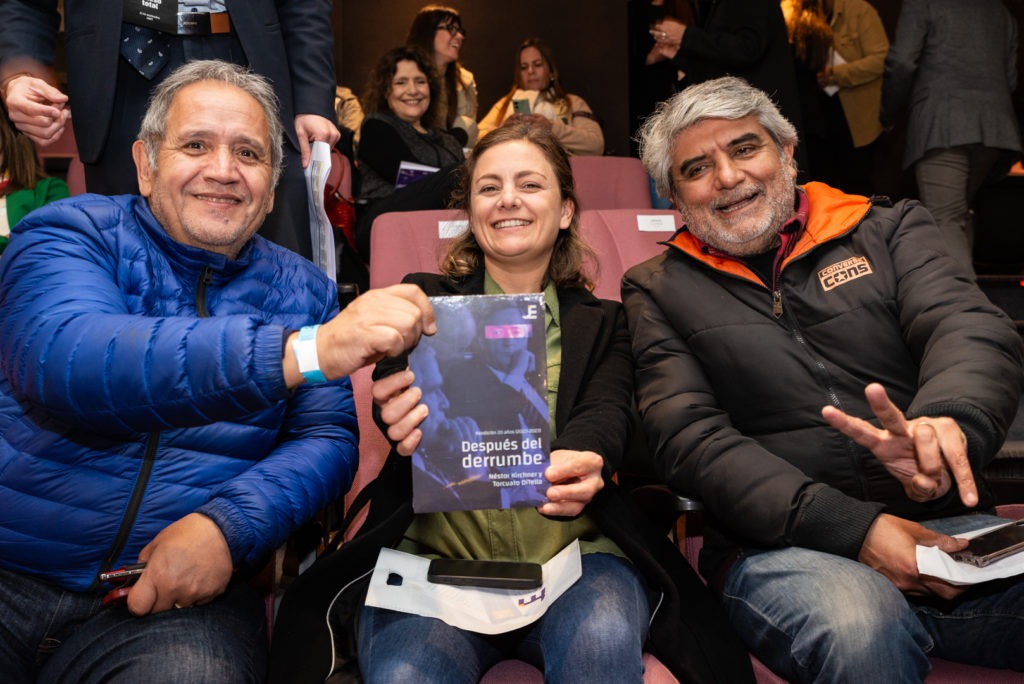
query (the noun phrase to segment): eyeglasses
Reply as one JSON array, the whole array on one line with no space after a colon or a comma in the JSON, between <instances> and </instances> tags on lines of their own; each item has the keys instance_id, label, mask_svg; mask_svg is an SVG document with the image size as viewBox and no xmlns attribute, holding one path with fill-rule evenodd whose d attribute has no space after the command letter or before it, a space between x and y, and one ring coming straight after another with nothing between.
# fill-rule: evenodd
<instances>
[{"instance_id":1,"label":"eyeglasses","mask_svg":"<svg viewBox=\"0 0 1024 684\"><path fill-rule=\"evenodd\" d=\"M440 29L447 30L450 34L453 37L460 33L462 34L464 38L467 36L467 31L460 24L453 22L439 25L435 28Z\"/></svg>"}]
</instances>

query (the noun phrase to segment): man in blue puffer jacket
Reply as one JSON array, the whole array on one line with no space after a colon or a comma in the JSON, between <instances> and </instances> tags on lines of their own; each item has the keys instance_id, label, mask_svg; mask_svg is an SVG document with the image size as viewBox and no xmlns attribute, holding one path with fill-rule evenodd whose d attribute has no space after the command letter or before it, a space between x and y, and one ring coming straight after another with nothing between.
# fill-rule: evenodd
<instances>
[{"instance_id":1,"label":"man in blue puffer jacket","mask_svg":"<svg viewBox=\"0 0 1024 684\"><path fill-rule=\"evenodd\" d=\"M265 619L260 598L241 577L261 563L293 530L349 487L357 463L357 427L348 374L363 365L402 351L434 326L428 301L414 285L369 292L338 313L336 289L312 264L254 234L273 205L273 189L280 172L282 131L272 90L266 80L228 63L208 61L186 64L156 90L133 150L142 197L85 195L52 205L17 225L0 265L0 670L7 681L261 681L266 665ZM138 562L147 564L122 605L105 606L103 598L112 588L98 573Z\"/></svg>"}]
</instances>

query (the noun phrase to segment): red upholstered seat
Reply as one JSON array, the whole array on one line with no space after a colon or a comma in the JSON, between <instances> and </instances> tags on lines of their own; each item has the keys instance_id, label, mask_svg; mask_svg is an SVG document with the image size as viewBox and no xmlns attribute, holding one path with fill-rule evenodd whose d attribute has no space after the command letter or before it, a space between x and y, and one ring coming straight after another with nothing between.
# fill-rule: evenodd
<instances>
[{"instance_id":1,"label":"red upholstered seat","mask_svg":"<svg viewBox=\"0 0 1024 684\"><path fill-rule=\"evenodd\" d=\"M575 156L570 158L578 198L583 209L608 209L629 208L642 209L651 207L649 177L639 159L631 157L601 156Z\"/></svg>"}]
</instances>

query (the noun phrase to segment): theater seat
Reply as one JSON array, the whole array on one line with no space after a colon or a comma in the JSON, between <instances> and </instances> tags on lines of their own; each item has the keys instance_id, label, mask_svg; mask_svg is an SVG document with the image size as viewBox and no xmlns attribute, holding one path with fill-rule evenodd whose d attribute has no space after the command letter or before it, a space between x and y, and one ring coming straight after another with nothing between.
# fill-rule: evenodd
<instances>
[{"instance_id":1,"label":"theater seat","mask_svg":"<svg viewBox=\"0 0 1024 684\"><path fill-rule=\"evenodd\" d=\"M506 660L495 665L480 679L481 684L543 684L543 676L540 670L520 660ZM678 681L664 665L648 652L643 655L644 672L643 681L647 684L678 684Z\"/></svg>"},{"instance_id":2,"label":"theater seat","mask_svg":"<svg viewBox=\"0 0 1024 684\"><path fill-rule=\"evenodd\" d=\"M377 477L390 451L390 444L376 425L372 416L373 401L371 392L373 366L366 366L358 370L350 376L359 430L359 457L358 468L349 491L345 496L345 505L346 511L363 487ZM352 538L366 517L366 509L352 523L344 535L346 541Z\"/></svg>"},{"instance_id":3,"label":"theater seat","mask_svg":"<svg viewBox=\"0 0 1024 684\"><path fill-rule=\"evenodd\" d=\"M61 137L44 147L37 146L37 153L41 162L45 165L46 159L68 159L68 164L66 179L70 193L73 196L86 192L84 165L79 158L72 125L66 125Z\"/></svg>"},{"instance_id":4,"label":"theater seat","mask_svg":"<svg viewBox=\"0 0 1024 684\"><path fill-rule=\"evenodd\" d=\"M449 240L467 228L465 213L457 210L424 210L420 211L385 213L375 219L371 230L370 287L374 288L397 284L407 273L420 272L437 273L439 261Z\"/></svg>"},{"instance_id":5,"label":"theater seat","mask_svg":"<svg viewBox=\"0 0 1024 684\"><path fill-rule=\"evenodd\" d=\"M651 208L651 199L648 175L639 159L631 157L601 156L575 156L570 158L578 198L583 209Z\"/></svg>"},{"instance_id":6,"label":"theater seat","mask_svg":"<svg viewBox=\"0 0 1024 684\"><path fill-rule=\"evenodd\" d=\"M665 250L660 243L670 238L677 227L678 214L671 210L637 209L587 210L580 212L580 231L583 238L593 249L598 259L595 294L599 297L616 300L620 299L620 282L625 270ZM439 272L438 266L449 240L468 228L465 213L455 210L432 210L383 214L374 221L371 237L370 286L376 288L398 283L406 274L414 272Z\"/></svg>"},{"instance_id":7,"label":"theater seat","mask_svg":"<svg viewBox=\"0 0 1024 684\"><path fill-rule=\"evenodd\" d=\"M467 227L464 213L452 210L385 213L374 222L371 236L370 287L381 287L399 282L409 272L438 272L438 264L450 239ZM631 209L583 210L580 215L580 233L596 253L599 263L595 294L603 298L619 300L621 278L626 269L665 250L659 243L673 235L677 214L671 210ZM364 368L351 376L360 428L360 467L346 502L354 498L360 488L375 477L388 453L388 446L370 417L372 406L370 371ZM505 660L492 667L481 680L482 684L543 684L543 675L539 670L521 660ZM678 684L677 680L663 664L646 652L644 681L650 684ZM644 174L644 191L646 195L646 178Z\"/></svg>"},{"instance_id":8,"label":"theater seat","mask_svg":"<svg viewBox=\"0 0 1024 684\"><path fill-rule=\"evenodd\" d=\"M86 186L84 165L77 155L69 159L69 163L66 180L69 190L71 196L79 195L86 192Z\"/></svg>"},{"instance_id":9,"label":"theater seat","mask_svg":"<svg viewBox=\"0 0 1024 684\"><path fill-rule=\"evenodd\" d=\"M678 224L678 213L671 210L639 209L612 209L600 210L584 209L580 216L580 230L582 238L588 243L597 255L599 268L595 279L596 283L594 294L603 299L620 300L620 280L627 269L664 251L665 247L661 243L672 236Z\"/></svg>"},{"instance_id":10,"label":"theater seat","mask_svg":"<svg viewBox=\"0 0 1024 684\"><path fill-rule=\"evenodd\" d=\"M359 449L359 467L350 490L345 498L347 507L362 488L376 477L388 455L390 446L374 422L372 416L372 368L365 367L350 376L360 432ZM520 660L507 660L499 663L490 669L481 680L482 684L543 684L542 672ZM644 682L648 684L678 684L677 680L666 667L652 655L644 654L645 671ZM346 534L346 540L351 539L361 523L365 513L355 519Z\"/></svg>"}]
</instances>

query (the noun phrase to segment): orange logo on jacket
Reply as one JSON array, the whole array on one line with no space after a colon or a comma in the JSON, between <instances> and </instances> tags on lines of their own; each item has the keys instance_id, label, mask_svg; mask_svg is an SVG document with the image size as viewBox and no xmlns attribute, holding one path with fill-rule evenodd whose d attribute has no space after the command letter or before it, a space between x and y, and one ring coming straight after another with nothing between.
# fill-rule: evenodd
<instances>
[{"instance_id":1,"label":"orange logo on jacket","mask_svg":"<svg viewBox=\"0 0 1024 684\"><path fill-rule=\"evenodd\" d=\"M829 291L839 286L866 275L870 275L873 271L866 257L860 256L848 259L829 266L818 272L819 280L825 292Z\"/></svg>"}]
</instances>

